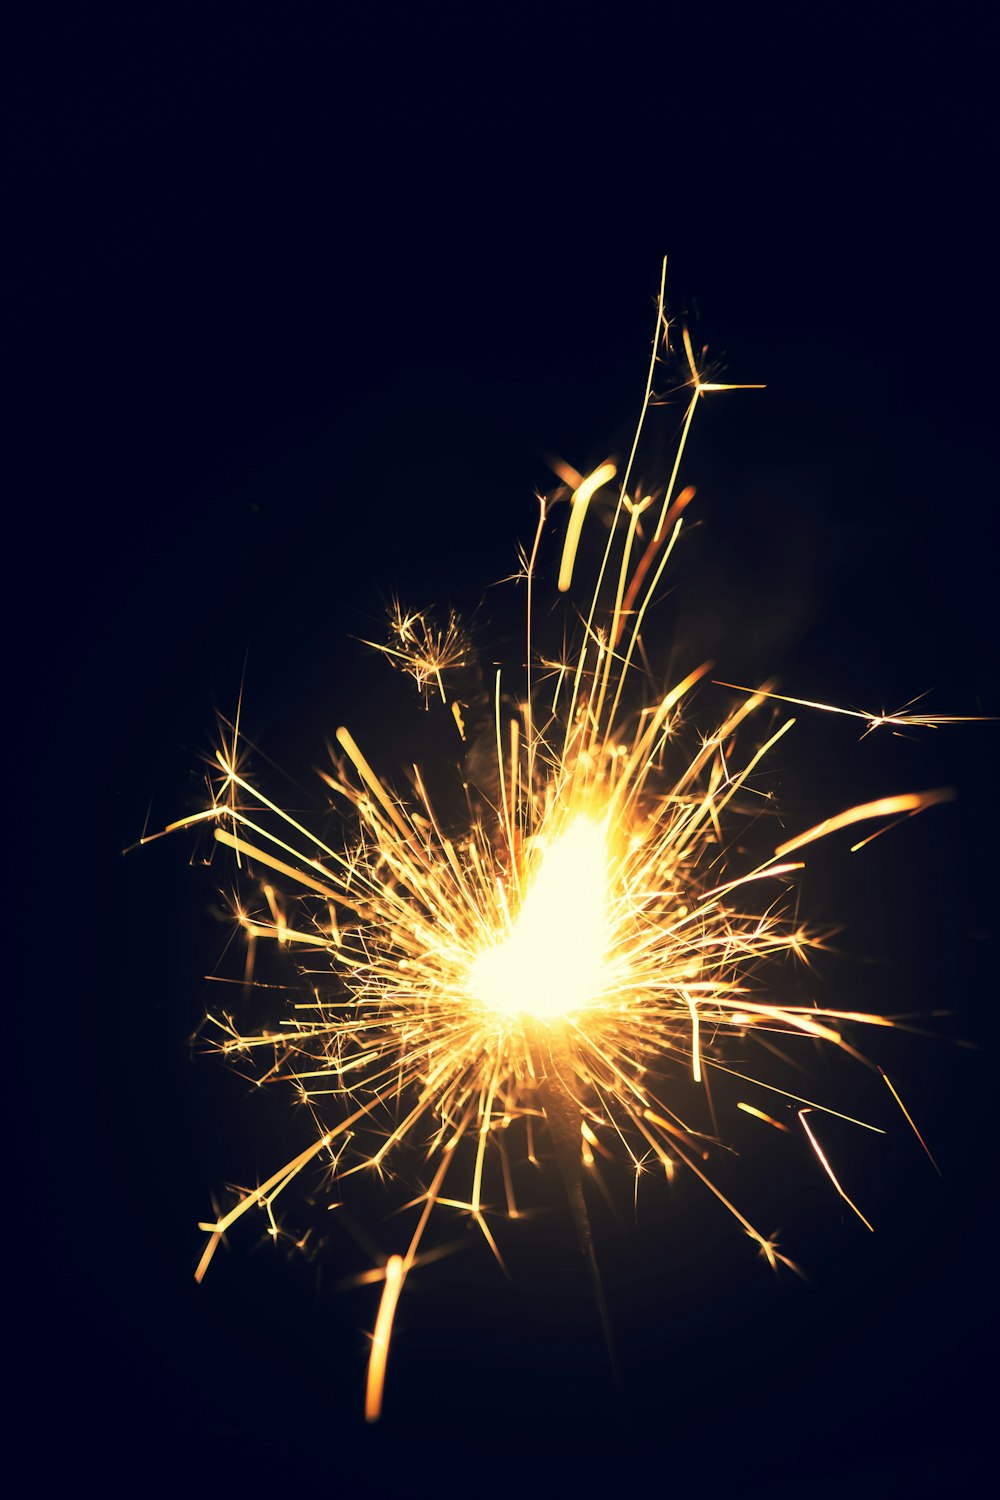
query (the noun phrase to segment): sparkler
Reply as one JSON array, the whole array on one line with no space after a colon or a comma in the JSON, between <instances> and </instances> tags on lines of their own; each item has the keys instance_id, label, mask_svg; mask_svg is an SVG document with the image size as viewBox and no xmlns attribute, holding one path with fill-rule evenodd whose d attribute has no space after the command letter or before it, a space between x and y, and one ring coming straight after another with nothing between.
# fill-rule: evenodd
<instances>
[{"instance_id":1,"label":"sparkler","mask_svg":"<svg viewBox=\"0 0 1000 1500\"><path fill-rule=\"evenodd\" d=\"M553 660L539 654L532 636L540 543L553 504L542 498L533 543L520 568L526 591L526 650L513 711L504 672L496 672L491 703L494 785L488 794L466 785L467 815L460 824L434 806L416 765L404 797L372 765L346 726L324 781L354 823L350 842L327 841L273 801L247 773L238 719L217 753L209 804L163 832L203 823L256 879L260 898L236 902L235 917L247 940L249 981L256 944L269 941L301 954L312 994L292 1004L277 1030L247 1035L228 1013L214 1016L217 1049L228 1058L262 1058L261 1080L288 1082L317 1122L312 1143L202 1227L209 1237L195 1274L202 1279L223 1236L252 1210L261 1210L275 1239L281 1232L274 1205L307 1167L322 1167L339 1194L353 1174L379 1172L406 1141L425 1150L429 1181L411 1201L418 1218L406 1246L362 1279L384 1284L369 1357L365 1410L370 1421L380 1414L395 1309L406 1279L421 1259L431 1218L449 1209L472 1218L499 1261L502 1253L486 1217L494 1210L494 1178L509 1217L518 1215L514 1163L548 1146L555 1151L579 1239L600 1295L583 1185L600 1155L623 1158L634 1173L687 1171L724 1205L773 1268L793 1263L718 1187L706 1162L717 1137L697 1130L680 1111L679 1083L685 1077L706 1093L715 1070L744 1082L740 1110L783 1133L798 1129L844 1202L871 1228L842 1185L823 1147L821 1118L852 1116L744 1073L730 1045L754 1037L820 1041L863 1063L846 1030L892 1025L890 1018L800 1004L773 989L774 959L806 959L823 937L789 915L787 895L809 846L837 831L911 815L950 798L946 788L889 796L841 811L783 842L761 861L745 861L730 833L751 800L770 800L759 784L761 763L794 725L788 716L742 749L743 734L777 696L768 683L725 708L712 732L692 737L684 716L710 662L655 693L643 635L649 611L674 556L694 489L676 489L694 413L708 394L748 388L708 379L683 328L686 404L672 471L663 491L644 494L632 477L658 362L673 343L661 276L655 335L635 440L620 480L611 462L587 475L559 466L571 499L558 579L559 592L571 591L587 512L618 481L611 522L576 650ZM371 643L447 707L463 740L469 708L448 686L472 651L456 617L444 624L394 605L388 643Z\"/></svg>"}]
</instances>

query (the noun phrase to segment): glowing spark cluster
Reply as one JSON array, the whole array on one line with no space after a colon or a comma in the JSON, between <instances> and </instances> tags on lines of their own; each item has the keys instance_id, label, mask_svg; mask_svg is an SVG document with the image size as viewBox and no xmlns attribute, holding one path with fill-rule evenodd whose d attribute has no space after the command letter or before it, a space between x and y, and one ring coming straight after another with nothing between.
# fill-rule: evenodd
<instances>
[{"instance_id":1,"label":"glowing spark cluster","mask_svg":"<svg viewBox=\"0 0 1000 1500\"><path fill-rule=\"evenodd\" d=\"M444 626L436 622L429 611L404 610L397 600L392 607L389 619L390 635L388 642L364 642L385 655L392 665L410 675L425 695L435 686L439 692L442 702L447 702L445 679L448 674L463 667L469 660L471 649L466 635L456 614L450 611Z\"/></svg>"},{"instance_id":2,"label":"glowing spark cluster","mask_svg":"<svg viewBox=\"0 0 1000 1500\"><path fill-rule=\"evenodd\" d=\"M497 672L491 698L496 777L489 795L469 788L465 821L434 807L417 766L403 797L373 768L346 727L337 731L338 756L323 779L352 818L357 834L347 846L325 841L266 796L246 774L237 730L220 751L210 804L172 828L204 822L260 881L261 900L238 907L250 959L258 942L274 941L300 952L312 994L292 1005L277 1033L245 1034L230 1015L215 1017L222 1054L264 1059L263 1077L290 1082L317 1122L311 1144L203 1227L209 1238L197 1272L201 1279L223 1235L252 1209L261 1209L276 1237L275 1202L309 1164L324 1165L339 1194L352 1173L377 1171L405 1140L426 1150L430 1180L413 1204L418 1217L405 1249L370 1274L384 1283L370 1359L365 1413L379 1415L394 1311L436 1209L469 1214L499 1257L487 1216L501 1196L509 1216L517 1213L514 1160L536 1160L540 1126L548 1124L582 1242L590 1243L580 1177L597 1171L594 1151L629 1161L633 1171L686 1169L723 1202L772 1265L792 1263L716 1187L704 1160L713 1140L682 1117L676 1084L684 1078L705 1090L711 1069L742 1079L753 1096L738 1107L780 1132L798 1131L852 1209L823 1149L821 1118L829 1106L754 1080L733 1066L727 1044L754 1034L827 1043L857 1057L841 1032L846 1023L890 1024L880 1017L820 1009L775 992L775 957L802 958L820 938L787 915L786 890L803 864L792 857L828 832L914 813L946 798L943 790L889 797L844 811L784 842L761 862L747 862L732 842L733 818L762 797L760 765L795 720L774 721L771 689L742 690L708 734L693 735L680 714L711 663L656 691L642 631L676 546L694 490L676 488L693 413L706 393L740 388L704 381L685 330L687 404L670 482L654 497L631 484L639 432L626 464L577 650L560 662L542 661L531 638L539 543L550 512L544 499L524 572L527 588L526 678L518 679L516 712ZM446 677L470 649L454 616L443 628L395 606L383 653L447 703ZM570 472L573 495L558 581L559 591L572 588L585 514L616 475L610 462L588 476ZM650 407L655 367L671 342L662 286L639 431ZM741 734L760 715L770 722L747 750Z\"/></svg>"}]
</instances>

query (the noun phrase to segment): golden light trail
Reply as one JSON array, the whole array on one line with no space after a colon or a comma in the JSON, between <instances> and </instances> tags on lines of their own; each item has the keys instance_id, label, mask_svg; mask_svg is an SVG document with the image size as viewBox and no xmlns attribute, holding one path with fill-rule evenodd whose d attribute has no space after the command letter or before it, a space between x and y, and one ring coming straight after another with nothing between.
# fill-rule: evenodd
<instances>
[{"instance_id":1,"label":"golden light trail","mask_svg":"<svg viewBox=\"0 0 1000 1500\"><path fill-rule=\"evenodd\" d=\"M390 1336L396 1306L403 1283L404 1273L403 1257L397 1254L389 1258L385 1271L385 1281L372 1341L365 1404L365 1416L367 1421L374 1421L380 1416Z\"/></svg>"},{"instance_id":2,"label":"golden light trail","mask_svg":"<svg viewBox=\"0 0 1000 1500\"><path fill-rule=\"evenodd\" d=\"M754 1106L750 1105L743 1101L738 1101L737 1107L746 1113L770 1125L783 1133L789 1133L787 1126L770 1115Z\"/></svg>"},{"instance_id":3,"label":"golden light trail","mask_svg":"<svg viewBox=\"0 0 1000 1500\"><path fill-rule=\"evenodd\" d=\"M818 1159L837 1192L867 1228L874 1233L873 1226L844 1190L833 1171L813 1132L806 1119L807 1109L803 1109L798 1112L800 1121Z\"/></svg>"},{"instance_id":4,"label":"golden light trail","mask_svg":"<svg viewBox=\"0 0 1000 1500\"><path fill-rule=\"evenodd\" d=\"M879 728L889 726L897 735L900 729L917 727L932 728L963 723L997 722L996 716L912 713L905 712L914 703L927 696L925 692L892 713L873 713L826 704L813 700L792 697L758 689L751 689L716 679L716 685L744 693L753 693L778 701L862 720L866 727L860 738L864 738Z\"/></svg>"},{"instance_id":5,"label":"golden light trail","mask_svg":"<svg viewBox=\"0 0 1000 1500\"><path fill-rule=\"evenodd\" d=\"M780 858L832 833L861 822L880 817L892 817L902 814L912 814L941 803L953 800L955 792L949 788L940 788L921 793L912 793L886 797L846 810L781 844L775 851L775 858Z\"/></svg>"},{"instance_id":6,"label":"golden light trail","mask_svg":"<svg viewBox=\"0 0 1000 1500\"><path fill-rule=\"evenodd\" d=\"M607 462L580 481L571 498L571 512L563 548L557 587L560 592L567 592L571 585L575 560L584 521L590 501L600 488L614 478L617 471L614 464Z\"/></svg>"},{"instance_id":7,"label":"golden light trail","mask_svg":"<svg viewBox=\"0 0 1000 1500\"><path fill-rule=\"evenodd\" d=\"M524 675L498 670L486 710L464 700L451 684L472 651L458 619L392 607L388 642L372 645L434 699L465 742L478 714L492 733L494 766L482 786L457 772L463 796L435 807L415 765L405 794L397 791L343 726L325 782L355 830L346 843L327 842L268 797L245 772L238 720L219 754L209 805L163 831L213 824L215 841L235 853L241 872L268 872L233 908L251 949L268 940L301 954L308 987L272 1030L245 1033L227 1011L212 1017L220 1054L261 1063L260 1081L288 1083L317 1124L313 1142L201 1228L209 1236L196 1273L201 1281L224 1234L255 1209L264 1213L271 1238L284 1236L274 1205L305 1169L321 1169L340 1197L352 1174L374 1173L409 1144L429 1162L430 1184L407 1206L420 1212L406 1247L361 1281L383 1281L369 1361L364 1413L371 1422L381 1413L396 1306L431 1219L456 1212L471 1218L498 1261L502 1252L486 1216L518 1217L515 1166L553 1153L606 1325L583 1185L601 1160L626 1161L637 1182L647 1162L691 1175L729 1211L773 1268L793 1264L714 1183L709 1163L721 1144L709 1079L734 1080L800 1125L837 1192L871 1229L838 1180L805 1116L819 1110L881 1134L880 1127L745 1071L749 1041L788 1051L822 1044L864 1063L849 1034L859 1025L892 1025L886 1017L817 1007L799 994L790 964L823 947L823 937L795 919L792 890L805 862L786 858L841 830L912 815L950 799L948 788L888 795L839 811L752 858L735 837L772 798L761 778L767 757L795 723L774 721L771 688L747 689L715 715L711 732L691 728L693 697L705 690L709 662L659 683L653 674L658 645L643 634L696 492L677 485L696 408L706 395L752 388L706 380L684 329L687 401L670 476L664 489L646 489L631 478L659 364L671 351L661 278L652 354L637 430L613 507L601 493L617 474L610 460L586 477L562 464L573 491L556 587L565 593L581 570L579 544L585 519L602 505L611 513L603 553L576 647L555 661L537 651L532 635L539 543L552 508L543 498L533 545L522 557L527 597ZM789 1124L745 1097L734 1107L788 1135ZM711 1130L690 1122L691 1090L712 1119ZM749 748L740 744L749 724L764 720ZM877 716L896 727L918 717Z\"/></svg>"},{"instance_id":8,"label":"golden light trail","mask_svg":"<svg viewBox=\"0 0 1000 1500\"><path fill-rule=\"evenodd\" d=\"M879 1068L879 1072L925 1153L938 1176L942 1175L939 1166L895 1087L883 1069Z\"/></svg>"}]
</instances>

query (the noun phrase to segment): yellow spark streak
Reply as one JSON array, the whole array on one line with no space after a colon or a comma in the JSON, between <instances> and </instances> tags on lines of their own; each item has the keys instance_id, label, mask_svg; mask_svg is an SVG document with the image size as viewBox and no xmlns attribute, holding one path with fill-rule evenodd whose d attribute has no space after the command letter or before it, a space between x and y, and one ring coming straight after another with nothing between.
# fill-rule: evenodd
<instances>
[{"instance_id":1,"label":"yellow spark streak","mask_svg":"<svg viewBox=\"0 0 1000 1500\"><path fill-rule=\"evenodd\" d=\"M682 330L682 339L691 375L692 395L687 408L673 468L666 491L654 538L657 542L663 533L671 505L673 493L698 400L704 393L756 389L764 389L764 385L748 384L729 384L713 382L706 383L702 382L695 360L688 330L685 326Z\"/></svg>"},{"instance_id":2,"label":"yellow spark streak","mask_svg":"<svg viewBox=\"0 0 1000 1500\"><path fill-rule=\"evenodd\" d=\"M200 1282L217 1245L225 1231L250 1207L264 1205L268 1200L268 1195L276 1190L280 1191L302 1168L328 1146L339 1130L335 1130L324 1135L268 1179L264 1184L244 1196L232 1210L214 1223L202 1223L198 1227L211 1235L211 1239L195 1273L195 1279Z\"/></svg>"},{"instance_id":3,"label":"yellow spark streak","mask_svg":"<svg viewBox=\"0 0 1000 1500\"><path fill-rule=\"evenodd\" d=\"M625 593L628 570L630 564L637 529L641 515L651 502L651 498L647 497L635 505L626 499L624 503L629 515L629 519L609 633L609 645L594 715L595 734L600 724L612 666L615 662L614 643L618 637L623 598ZM613 714L605 729L605 736L610 734L613 718Z\"/></svg>"},{"instance_id":4,"label":"yellow spark streak","mask_svg":"<svg viewBox=\"0 0 1000 1500\"><path fill-rule=\"evenodd\" d=\"M833 1171L814 1134L805 1118L806 1110L801 1110L797 1113L817 1157L839 1195L871 1232L875 1232L872 1225L844 1190Z\"/></svg>"},{"instance_id":5,"label":"yellow spark streak","mask_svg":"<svg viewBox=\"0 0 1000 1500\"><path fill-rule=\"evenodd\" d=\"M247 936L251 938L273 939L279 943L300 943L326 949L329 945L329 938L321 934L311 934L288 928L283 924L276 924L270 928L245 920L241 924ZM249 846L239 845L243 852L250 852ZM239 843L235 840L231 846Z\"/></svg>"},{"instance_id":6,"label":"yellow spark streak","mask_svg":"<svg viewBox=\"0 0 1000 1500\"><path fill-rule=\"evenodd\" d=\"M651 754L667 716L682 698L711 668L711 662L706 662L691 672L663 698L649 724L628 759L618 784L619 788L630 788L629 802L637 795L639 779L635 774L643 767L642 778L651 765Z\"/></svg>"},{"instance_id":7,"label":"yellow spark streak","mask_svg":"<svg viewBox=\"0 0 1000 1500\"><path fill-rule=\"evenodd\" d=\"M309 841L316 844L323 852L332 858L339 859L340 856L283 810L279 808L262 793L239 776L233 767L217 751L216 758L225 773L227 789L238 787L254 797L259 803L278 816L290 827ZM225 811L231 818L240 819L241 815L233 806L227 806Z\"/></svg>"},{"instance_id":8,"label":"yellow spark streak","mask_svg":"<svg viewBox=\"0 0 1000 1500\"><path fill-rule=\"evenodd\" d=\"M871 733L874 729L885 726L912 727L934 727L951 724L997 722L997 716L934 714L908 714L903 711L908 705L892 714L881 713L876 714L760 690L751 689L738 685L717 680L716 685L745 693L757 693L761 696L788 703L862 720L867 725L866 734Z\"/></svg>"},{"instance_id":9,"label":"yellow spark streak","mask_svg":"<svg viewBox=\"0 0 1000 1500\"><path fill-rule=\"evenodd\" d=\"M622 481L618 502L606 545L585 628L585 635L589 638L616 530L627 492L632 470L651 397L661 326L664 322L664 299L667 258L663 258L657 304L656 332L653 339L643 400L629 457ZM586 644L581 651L574 680L573 692L567 720L567 744L576 709L586 656ZM683 452L686 432L679 451Z\"/></svg>"},{"instance_id":10,"label":"yellow spark streak","mask_svg":"<svg viewBox=\"0 0 1000 1500\"><path fill-rule=\"evenodd\" d=\"M653 538L654 542L659 542L664 532L683 453L690 431L699 393L696 389L688 405L681 433L680 443L662 505L661 512Z\"/></svg>"},{"instance_id":11,"label":"yellow spark streak","mask_svg":"<svg viewBox=\"0 0 1000 1500\"><path fill-rule=\"evenodd\" d=\"M390 1335L396 1307L404 1279L403 1258L397 1254L390 1256L385 1269L385 1282L376 1321L368 1370L365 1404L365 1419L370 1423L376 1421L381 1413Z\"/></svg>"},{"instance_id":12,"label":"yellow spark streak","mask_svg":"<svg viewBox=\"0 0 1000 1500\"><path fill-rule=\"evenodd\" d=\"M299 885L335 900L340 899L339 894L329 886L325 885L248 842L230 833L226 829L217 827L214 831L214 837L220 843L233 849L239 853L249 855L266 866L293 879Z\"/></svg>"},{"instance_id":13,"label":"yellow spark streak","mask_svg":"<svg viewBox=\"0 0 1000 1500\"><path fill-rule=\"evenodd\" d=\"M697 1006L689 990L684 990L684 996L690 1012L692 1024L692 1039L691 1043L692 1057L692 1075L695 1083L702 1083L702 1072L700 1048L700 1024Z\"/></svg>"},{"instance_id":14,"label":"yellow spark streak","mask_svg":"<svg viewBox=\"0 0 1000 1500\"><path fill-rule=\"evenodd\" d=\"M658 533L649 541L626 591L619 628L612 638L612 646L617 646L624 619L632 614L633 607L649 568L662 543L662 533ZM695 498L696 492L694 486L686 486L664 515L662 531L672 527L671 547L679 532L678 522L687 506Z\"/></svg>"},{"instance_id":15,"label":"yellow spark streak","mask_svg":"<svg viewBox=\"0 0 1000 1500\"><path fill-rule=\"evenodd\" d=\"M885 1132L867 1122L802 1097L788 1091L747 1076L714 1060L713 1065L716 1069L744 1081L778 1094L806 1106L811 1110L817 1110L841 1119L877 1134L884 1134Z\"/></svg>"},{"instance_id":16,"label":"yellow spark streak","mask_svg":"<svg viewBox=\"0 0 1000 1500\"><path fill-rule=\"evenodd\" d=\"M921 793L905 794L885 797L844 811L780 845L775 852L775 858L780 858L832 833L862 821L881 816L891 816L901 813L915 813L935 805L954 800L955 792L950 788L940 788Z\"/></svg>"},{"instance_id":17,"label":"yellow spark streak","mask_svg":"<svg viewBox=\"0 0 1000 1500\"><path fill-rule=\"evenodd\" d=\"M342 726L336 730L336 739L352 761L362 778L369 787L404 839L409 839L410 831L387 796L383 787L348 730Z\"/></svg>"},{"instance_id":18,"label":"yellow spark streak","mask_svg":"<svg viewBox=\"0 0 1000 1500\"><path fill-rule=\"evenodd\" d=\"M743 1101L737 1102L737 1108L766 1123L783 1133L790 1133L787 1126L759 1109Z\"/></svg>"},{"instance_id":19,"label":"yellow spark streak","mask_svg":"<svg viewBox=\"0 0 1000 1500\"><path fill-rule=\"evenodd\" d=\"M880 1073L916 1137L939 1177L943 1176L937 1163L896 1089L885 1072L879 1067Z\"/></svg>"},{"instance_id":20,"label":"yellow spark streak","mask_svg":"<svg viewBox=\"0 0 1000 1500\"><path fill-rule=\"evenodd\" d=\"M503 817L507 840L507 846L513 855L515 847L514 831L510 804L508 796L502 745L501 716L501 673L499 669L496 674L495 693L495 724L499 781L503 810ZM517 867L515 861L512 874L517 880Z\"/></svg>"},{"instance_id":21,"label":"yellow spark streak","mask_svg":"<svg viewBox=\"0 0 1000 1500\"><path fill-rule=\"evenodd\" d=\"M581 481L571 497L571 512L564 543L557 586L560 593L567 592L571 585L575 561L583 525L590 502L596 492L615 477L617 471L614 463L606 462Z\"/></svg>"}]
</instances>

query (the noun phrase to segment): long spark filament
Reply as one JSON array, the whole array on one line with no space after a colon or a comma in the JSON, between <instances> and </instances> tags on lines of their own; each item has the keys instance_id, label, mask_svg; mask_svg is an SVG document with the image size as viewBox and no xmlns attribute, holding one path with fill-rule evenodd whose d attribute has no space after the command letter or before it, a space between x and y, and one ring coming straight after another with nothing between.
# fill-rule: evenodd
<instances>
[{"instance_id":1,"label":"long spark filament","mask_svg":"<svg viewBox=\"0 0 1000 1500\"><path fill-rule=\"evenodd\" d=\"M799 1110L799 1118L820 1163L838 1193L867 1228L874 1233L873 1226L845 1191L833 1171L829 1163L805 1117L807 1111Z\"/></svg>"},{"instance_id":2,"label":"long spark filament","mask_svg":"<svg viewBox=\"0 0 1000 1500\"><path fill-rule=\"evenodd\" d=\"M396 1253L390 1257L385 1267L385 1281L375 1326L369 1363L365 1402L365 1417L368 1422L374 1422L381 1414L383 1394L390 1336L396 1307L403 1283L403 1258Z\"/></svg>"}]
</instances>

